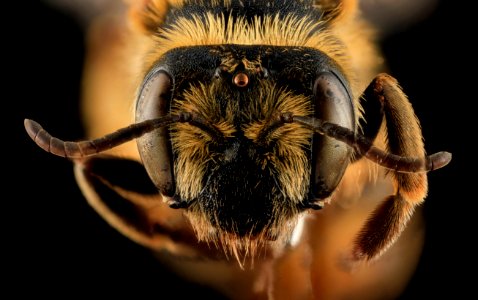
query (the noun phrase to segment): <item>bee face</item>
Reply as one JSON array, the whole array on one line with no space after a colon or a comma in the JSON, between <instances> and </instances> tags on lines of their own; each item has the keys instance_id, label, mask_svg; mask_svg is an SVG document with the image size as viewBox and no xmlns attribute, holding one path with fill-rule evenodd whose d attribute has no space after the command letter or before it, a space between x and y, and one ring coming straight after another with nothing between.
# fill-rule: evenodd
<instances>
[{"instance_id":1,"label":"bee face","mask_svg":"<svg viewBox=\"0 0 478 300\"><path fill-rule=\"evenodd\" d=\"M188 47L169 52L159 61L146 78L137 103L136 121L160 117L170 113L187 113L195 115L201 123L173 123L169 129L160 129L138 139L139 150L150 176L164 194L187 208L187 214L201 240L231 240L242 242L259 236L272 240L289 234L299 213L308 208L316 207L315 201L329 197L340 180L349 161L350 148L338 141L316 135L309 129L294 123L288 124L281 123L280 116L285 113L301 116L316 116L354 130L354 109L351 98L338 69L326 55L316 50L306 48L233 46Z\"/></svg>"},{"instance_id":2,"label":"bee face","mask_svg":"<svg viewBox=\"0 0 478 300\"><path fill-rule=\"evenodd\" d=\"M427 195L426 172L441 168L451 161L451 153L441 152L426 156L419 122L408 99L394 78L381 72L381 59L372 42L372 32L359 16L357 1L282 1L153 0L132 2L130 12L143 37L134 33L124 41L114 41L124 51L125 41L132 42L131 78L124 76L128 71L114 72L96 69L105 60L116 66L129 64L109 54L92 55L94 69L92 79L107 78L98 84L99 95L85 97L95 118L94 127L106 125L112 107L122 106L136 98L127 91L137 90L134 124L110 127L103 137L77 142L66 142L52 136L33 120L25 120L25 128L32 139L44 150L74 160L76 178L89 203L114 227L135 241L157 251L166 250L179 257L220 259L233 253L241 266L240 256L255 258L257 250L283 249L293 230L302 231L296 222L305 210L321 208L327 198L334 198L336 204L360 201L360 205L378 201L366 220L363 213L351 223L335 215L333 208L303 221L304 238L300 237L290 256L302 261L316 261L301 282L310 282L327 277L337 279L322 262L339 262L348 268L354 262L376 259L391 247L403 232L415 209ZM275 284L281 275L277 268L264 272L264 265L282 268L288 259L284 252L255 270L276 277L258 280ZM98 154L137 138L139 158L134 148L129 158ZM345 240L327 248L330 241L343 234ZM345 258L341 253L348 243L352 246ZM298 264L294 262L282 270L293 271ZM381 281L393 272L379 271ZM116 82L109 82L111 73L122 78ZM396 267L401 268L406 259L400 257ZM317 286L320 291L328 285L321 281ZM200 282L209 281L198 271ZM98 105L108 103L114 99L114 106ZM356 280L353 285L368 286ZM365 158L379 165L370 165ZM135 80L144 77L141 84Z\"/></svg>"}]
</instances>

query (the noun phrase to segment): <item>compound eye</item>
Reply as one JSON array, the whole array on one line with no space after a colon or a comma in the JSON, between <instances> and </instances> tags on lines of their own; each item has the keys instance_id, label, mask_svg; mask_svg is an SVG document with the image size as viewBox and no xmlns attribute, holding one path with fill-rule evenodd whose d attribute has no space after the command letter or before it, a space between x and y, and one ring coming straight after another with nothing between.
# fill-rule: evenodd
<instances>
[{"instance_id":1,"label":"compound eye","mask_svg":"<svg viewBox=\"0 0 478 300\"><path fill-rule=\"evenodd\" d=\"M170 197L174 195L175 189L175 183L172 165L172 152L168 128L160 128L150 133L148 133L137 139L138 149L145 168L152 181L162 194ZM136 122L139 122L166 116L169 112L170 104L172 93L172 79L169 74L162 70L147 79L143 85L142 89L136 104Z\"/></svg>"},{"instance_id":2,"label":"compound eye","mask_svg":"<svg viewBox=\"0 0 478 300\"><path fill-rule=\"evenodd\" d=\"M314 166L313 173L313 192L317 199L322 199L327 198L337 186L341 180L346 168L350 162L351 150L346 144L329 137L318 135L314 135L313 156ZM352 99L347 88L335 74L329 72L325 72L318 75L315 82L313 91L314 95L315 116L319 119L339 125L349 129L355 132L355 119Z\"/></svg>"}]
</instances>

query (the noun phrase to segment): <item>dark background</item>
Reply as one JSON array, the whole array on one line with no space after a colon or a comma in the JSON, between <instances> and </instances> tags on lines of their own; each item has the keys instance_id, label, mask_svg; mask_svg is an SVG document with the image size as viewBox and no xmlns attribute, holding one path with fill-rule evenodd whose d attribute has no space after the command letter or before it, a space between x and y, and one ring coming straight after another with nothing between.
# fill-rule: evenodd
<instances>
[{"instance_id":1,"label":"dark background","mask_svg":"<svg viewBox=\"0 0 478 300\"><path fill-rule=\"evenodd\" d=\"M27 117L37 120L57 136L71 140L83 138L78 109L83 52L83 32L77 22L67 15L38 1L16 3L7 5L2 14L3 43L3 62L2 97L4 105L2 123L4 169L2 205L2 264L3 286L12 289L16 296L29 295L69 298L73 295L98 296L98 293L111 296L134 292L137 298L148 294L159 295L164 287L177 289L177 299L201 291L199 287L188 285L159 267L146 250L129 241L107 225L86 203L74 181L71 162L48 154L36 147L23 130L23 119ZM452 295L455 299L474 294L477 277L476 258L476 192L474 142L476 132L474 103L476 99L476 52L470 44L477 36L472 31L473 19L467 17L467 9L451 1L441 1L435 11L424 20L387 38L382 46L389 63L390 71L399 81L410 98L422 125L428 153L446 150L453 153L453 162L444 169L429 174L430 191L425 206L427 233L425 248L418 268L402 298L413 299Z\"/></svg>"}]
</instances>

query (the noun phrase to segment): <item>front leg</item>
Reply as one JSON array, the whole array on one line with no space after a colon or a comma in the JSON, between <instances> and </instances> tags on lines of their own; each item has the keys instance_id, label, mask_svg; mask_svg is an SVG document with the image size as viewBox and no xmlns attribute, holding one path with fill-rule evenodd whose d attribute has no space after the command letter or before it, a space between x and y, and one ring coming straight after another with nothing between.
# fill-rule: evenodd
<instances>
[{"instance_id":1,"label":"front leg","mask_svg":"<svg viewBox=\"0 0 478 300\"><path fill-rule=\"evenodd\" d=\"M364 110L366 122L362 124L364 134L369 138L375 139L383 121L385 121L388 151L401 156L425 157L424 145L419 122L410 103L395 79L386 74L379 74L371 83L362 96ZM357 260L370 260L378 257L393 244L400 235L411 217L416 206L422 203L427 194L428 185L426 173L401 173L391 171L395 193L387 197L383 203L377 207L362 228L354 243L353 258Z\"/></svg>"}]
</instances>

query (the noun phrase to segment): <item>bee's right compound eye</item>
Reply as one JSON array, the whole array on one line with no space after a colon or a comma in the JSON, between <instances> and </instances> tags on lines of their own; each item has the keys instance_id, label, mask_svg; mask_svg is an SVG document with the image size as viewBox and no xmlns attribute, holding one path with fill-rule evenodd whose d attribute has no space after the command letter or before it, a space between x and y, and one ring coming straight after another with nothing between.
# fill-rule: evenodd
<instances>
[{"instance_id":1,"label":"bee's right compound eye","mask_svg":"<svg viewBox=\"0 0 478 300\"><path fill-rule=\"evenodd\" d=\"M149 176L155 185L164 196L173 197L175 192L175 182L173 172L172 152L169 133L167 127L163 127L146 134L137 139L138 148L141 158ZM172 77L163 70L159 70L154 73L144 82L138 99L136 105L136 123L147 120L163 117L169 114L172 94Z\"/></svg>"}]
</instances>

